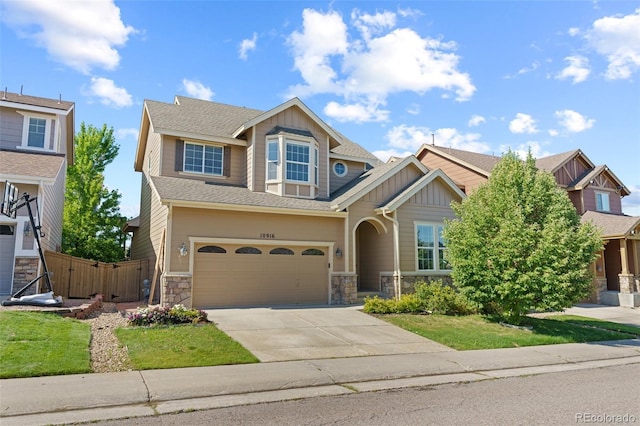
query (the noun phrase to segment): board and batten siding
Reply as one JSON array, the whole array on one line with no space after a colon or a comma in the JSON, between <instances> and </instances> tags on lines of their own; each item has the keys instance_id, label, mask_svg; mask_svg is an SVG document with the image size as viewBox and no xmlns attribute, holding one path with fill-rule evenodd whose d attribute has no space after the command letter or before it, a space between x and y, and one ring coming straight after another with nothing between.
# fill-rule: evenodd
<instances>
[{"instance_id":1,"label":"board and batten siding","mask_svg":"<svg viewBox=\"0 0 640 426\"><path fill-rule=\"evenodd\" d=\"M319 176L318 197L328 197L329 193L327 170L328 153L329 149L327 141L327 133L313 120L301 110L296 105L279 113L256 125L255 147L253 155L255 155L253 180L254 191L261 192L265 192L266 166L266 133L278 126L310 131L318 142L319 168L318 172Z\"/></svg>"},{"instance_id":2,"label":"board and batten siding","mask_svg":"<svg viewBox=\"0 0 640 426\"><path fill-rule=\"evenodd\" d=\"M463 191L467 194L469 194L475 190L480 185L488 180L488 177L469 168L463 166L448 159L431 152L428 152L420 161L430 170L441 169L451 179L458 185L462 187Z\"/></svg>"},{"instance_id":3,"label":"board and batten siding","mask_svg":"<svg viewBox=\"0 0 640 426\"><path fill-rule=\"evenodd\" d=\"M577 156L572 159L564 164L557 170L555 171L554 176L557 183L561 186L566 187L575 181L581 176L582 176L589 170L592 168L582 160L580 156Z\"/></svg>"},{"instance_id":4,"label":"board and batten siding","mask_svg":"<svg viewBox=\"0 0 640 426\"><path fill-rule=\"evenodd\" d=\"M342 247L344 228L344 218L290 215L291 214L260 213L175 207L172 211L172 252L170 268L171 272L187 272L189 267L188 257L182 258L174 254L182 242L189 246L190 237L264 240L264 244L278 244L279 240L330 242ZM334 273L344 271L344 259L335 257L333 268ZM266 234L270 238L263 238Z\"/></svg>"},{"instance_id":5,"label":"board and batten siding","mask_svg":"<svg viewBox=\"0 0 640 426\"><path fill-rule=\"evenodd\" d=\"M435 179L413 196L398 209L396 213L400 226L400 267L402 272L416 272L417 267L415 224L417 222L426 222L436 224L444 224L445 219L455 219L455 214L450 207L452 201L460 202L461 198L439 179Z\"/></svg>"}]
</instances>

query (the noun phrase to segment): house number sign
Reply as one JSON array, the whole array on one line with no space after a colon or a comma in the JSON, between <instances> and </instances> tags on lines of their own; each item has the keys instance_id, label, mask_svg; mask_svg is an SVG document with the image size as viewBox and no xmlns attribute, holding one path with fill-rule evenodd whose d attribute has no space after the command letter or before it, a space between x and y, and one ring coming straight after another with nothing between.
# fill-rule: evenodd
<instances>
[{"instance_id":1,"label":"house number sign","mask_svg":"<svg viewBox=\"0 0 640 426\"><path fill-rule=\"evenodd\" d=\"M260 236L261 239L274 239L276 238L275 233L261 233Z\"/></svg>"}]
</instances>

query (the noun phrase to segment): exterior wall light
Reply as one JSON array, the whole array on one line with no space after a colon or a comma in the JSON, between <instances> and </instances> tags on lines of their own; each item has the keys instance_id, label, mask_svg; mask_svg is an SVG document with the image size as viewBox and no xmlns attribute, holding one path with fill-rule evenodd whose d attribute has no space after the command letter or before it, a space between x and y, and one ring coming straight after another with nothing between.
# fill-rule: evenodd
<instances>
[{"instance_id":1,"label":"exterior wall light","mask_svg":"<svg viewBox=\"0 0 640 426\"><path fill-rule=\"evenodd\" d=\"M25 224L23 230L23 235L28 238L29 236L30 238L32 234L32 230L31 225L29 222L25 222Z\"/></svg>"},{"instance_id":2,"label":"exterior wall light","mask_svg":"<svg viewBox=\"0 0 640 426\"><path fill-rule=\"evenodd\" d=\"M339 248L337 248L335 253L338 258L341 258L343 254L342 250Z\"/></svg>"},{"instance_id":3,"label":"exterior wall light","mask_svg":"<svg viewBox=\"0 0 640 426\"><path fill-rule=\"evenodd\" d=\"M185 243L183 241L179 249L179 254L182 258L183 257L187 256L188 252L188 250Z\"/></svg>"}]
</instances>

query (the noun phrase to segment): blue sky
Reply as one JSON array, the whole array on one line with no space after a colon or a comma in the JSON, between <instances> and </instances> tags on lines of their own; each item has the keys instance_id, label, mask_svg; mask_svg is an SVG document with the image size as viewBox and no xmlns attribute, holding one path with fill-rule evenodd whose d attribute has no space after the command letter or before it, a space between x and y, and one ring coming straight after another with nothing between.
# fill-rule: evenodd
<instances>
[{"instance_id":1,"label":"blue sky","mask_svg":"<svg viewBox=\"0 0 640 426\"><path fill-rule=\"evenodd\" d=\"M54 98L76 102L76 122L113 127L121 154L106 170L106 184L122 193L121 212L130 217L138 214L140 177L132 168L144 98L172 103L175 94L267 110L296 95L329 124L383 159L410 154L433 138L438 145L498 155L510 148L521 153L530 149L536 158L580 148L595 164L607 164L634 194L623 199L624 212L640 216L640 2L619 1L344 1L134 1L0 0L0 87L9 91Z\"/></svg>"}]
</instances>

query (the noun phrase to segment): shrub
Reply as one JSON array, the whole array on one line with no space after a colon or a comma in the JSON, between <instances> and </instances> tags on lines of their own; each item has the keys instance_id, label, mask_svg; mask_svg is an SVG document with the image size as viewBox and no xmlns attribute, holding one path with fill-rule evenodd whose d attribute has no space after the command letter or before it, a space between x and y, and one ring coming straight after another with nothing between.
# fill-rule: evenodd
<instances>
[{"instance_id":1,"label":"shrub","mask_svg":"<svg viewBox=\"0 0 640 426\"><path fill-rule=\"evenodd\" d=\"M461 294L451 287L443 284L440 280L428 283L422 282L416 283L415 288L415 293L401 295L400 300L390 299L383 299L376 296L372 298L366 298L363 311L367 313L383 314L400 313L434 313L448 315L467 315L475 312L473 305Z\"/></svg>"},{"instance_id":2,"label":"shrub","mask_svg":"<svg viewBox=\"0 0 640 426\"><path fill-rule=\"evenodd\" d=\"M178 304L171 307L162 307L158 306L142 308L138 308L135 312L126 315L130 325L137 326L170 325L177 324L191 324L203 322L207 322L207 315L204 311L196 309L187 309L184 305Z\"/></svg>"}]
</instances>

